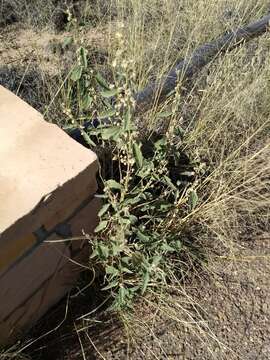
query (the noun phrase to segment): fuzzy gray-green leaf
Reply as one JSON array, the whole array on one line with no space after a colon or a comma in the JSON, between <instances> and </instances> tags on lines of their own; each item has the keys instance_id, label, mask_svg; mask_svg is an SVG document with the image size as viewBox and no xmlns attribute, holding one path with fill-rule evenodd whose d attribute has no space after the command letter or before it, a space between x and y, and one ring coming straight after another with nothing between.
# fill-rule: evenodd
<instances>
[{"instance_id":1,"label":"fuzzy gray-green leaf","mask_svg":"<svg viewBox=\"0 0 270 360\"><path fill-rule=\"evenodd\" d=\"M101 90L100 95L105 98L109 98L115 96L118 92L118 90L116 89L112 89L108 90L102 91Z\"/></svg>"},{"instance_id":2,"label":"fuzzy gray-green leaf","mask_svg":"<svg viewBox=\"0 0 270 360\"><path fill-rule=\"evenodd\" d=\"M150 280L150 276L148 271L144 273L143 278L143 283L141 291L142 295L144 294L148 286Z\"/></svg>"},{"instance_id":3,"label":"fuzzy gray-green leaf","mask_svg":"<svg viewBox=\"0 0 270 360\"><path fill-rule=\"evenodd\" d=\"M139 145L135 142L133 145L133 152L137 166L140 169L143 165L143 156Z\"/></svg>"},{"instance_id":4,"label":"fuzzy gray-green leaf","mask_svg":"<svg viewBox=\"0 0 270 360\"><path fill-rule=\"evenodd\" d=\"M89 135L82 129L81 128L81 133L84 139L88 145L95 147L96 145L91 139Z\"/></svg>"},{"instance_id":5,"label":"fuzzy gray-green leaf","mask_svg":"<svg viewBox=\"0 0 270 360\"><path fill-rule=\"evenodd\" d=\"M108 221L101 221L95 229L95 233L97 233L103 231L106 227L108 223Z\"/></svg>"},{"instance_id":6,"label":"fuzzy gray-green leaf","mask_svg":"<svg viewBox=\"0 0 270 360\"><path fill-rule=\"evenodd\" d=\"M98 213L98 215L100 218L106 213L110 206L110 204L107 204L103 205L103 206Z\"/></svg>"},{"instance_id":7,"label":"fuzzy gray-green leaf","mask_svg":"<svg viewBox=\"0 0 270 360\"><path fill-rule=\"evenodd\" d=\"M103 140L108 140L114 136L115 136L119 133L121 129L120 129L117 127L108 127L110 128L103 129L101 135Z\"/></svg>"},{"instance_id":8,"label":"fuzzy gray-green leaf","mask_svg":"<svg viewBox=\"0 0 270 360\"><path fill-rule=\"evenodd\" d=\"M189 204L192 211L196 206L198 202L198 196L195 190L192 190L189 195Z\"/></svg>"},{"instance_id":9,"label":"fuzzy gray-green leaf","mask_svg":"<svg viewBox=\"0 0 270 360\"><path fill-rule=\"evenodd\" d=\"M71 73L70 77L72 81L76 82L77 81L81 78L83 69L84 68L80 65L79 65L75 67L74 68Z\"/></svg>"},{"instance_id":10,"label":"fuzzy gray-green leaf","mask_svg":"<svg viewBox=\"0 0 270 360\"><path fill-rule=\"evenodd\" d=\"M84 110L88 110L92 103L92 99L93 100L91 96L88 94L86 94L83 98L82 102L82 106Z\"/></svg>"},{"instance_id":11,"label":"fuzzy gray-green leaf","mask_svg":"<svg viewBox=\"0 0 270 360\"><path fill-rule=\"evenodd\" d=\"M103 89L110 90L109 84L107 82L104 78L100 73L97 73L95 77L98 83Z\"/></svg>"},{"instance_id":12,"label":"fuzzy gray-green leaf","mask_svg":"<svg viewBox=\"0 0 270 360\"><path fill-rule=\"evenodd\" d=\"M121 190L122 188L121 184L116 181L112 179L107 181L106 180L106 185L111 189L116 189Z\"/></svg>"}]
</instances>

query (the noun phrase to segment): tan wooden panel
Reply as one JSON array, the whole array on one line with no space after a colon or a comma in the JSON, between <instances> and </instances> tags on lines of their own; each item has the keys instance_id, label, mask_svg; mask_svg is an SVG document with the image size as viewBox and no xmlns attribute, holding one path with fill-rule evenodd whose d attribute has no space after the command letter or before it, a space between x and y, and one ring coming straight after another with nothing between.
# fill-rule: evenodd
<instances>
[{"instance_id":1,"label":"tan wooden panel","mask_svg":"<svg viewBox=\"0 0 270 360\"><path fill-rule=\"evenodd\" d=\"M17 264L15 263L13 267L0 278L0 321L6 318L22 303L26 301L41 285L44 282L51 276L57 272L59 268L63 267L67 260L71 255L66 243L44 243L35 248L32 252ZM54 235L53 238L58 239L57 235Z\"/></svg>"},{"instance_id":2,"label":"tan wooden panel","mask_svg":"<svg viewBox=\"0 0 270 360\"><path fill-rule=\"evenodd\" d=\"M35 293L13 311L8 318L0 321L0 344L9 344L13 342L28 330L47 312L50 307L54 305L71 289L79 275L78 269L76 270L71 262L67 262L65 266L60 269L55 273L46 281L45 281Z\"/></svg>"}]
</instances>

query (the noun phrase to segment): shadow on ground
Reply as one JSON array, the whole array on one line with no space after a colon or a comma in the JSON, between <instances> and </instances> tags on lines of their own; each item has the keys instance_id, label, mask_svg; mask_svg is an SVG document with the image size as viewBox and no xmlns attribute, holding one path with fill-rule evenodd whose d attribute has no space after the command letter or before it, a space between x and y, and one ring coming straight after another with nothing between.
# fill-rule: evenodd
<instances>
[{"instance_id":1,"label":"shadow on ground","mask_svg":"<svg viewBox=\"0 0 270 360\"><path fill-rule=\"evenodd\" d=\"M87 354L87 359L92 360L100 358L95 348L109 348L114 344L117 333L121 332L122 326L119 317L111 312L105 312L109 305L106 300L107 294L103 294L100 289L99 280L88 289L77 296L74 296L78 290L74 289L73 293L67 296L44 316L32 330L28 336L28 341L29 345L33 340L33 344L28 347L26 353L32 360L58 360L77 359L83 351ZM80 319L82 316L86 316L84 320Z\"/></svg>"}]
</instances>

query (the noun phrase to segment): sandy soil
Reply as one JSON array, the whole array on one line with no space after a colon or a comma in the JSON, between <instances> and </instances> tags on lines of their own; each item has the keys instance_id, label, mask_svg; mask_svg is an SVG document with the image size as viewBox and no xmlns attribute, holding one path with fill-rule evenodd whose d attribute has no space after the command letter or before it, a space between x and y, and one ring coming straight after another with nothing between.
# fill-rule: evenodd
<instances>
[{"instance_id":1,"label":"sandy soil","mask_svg":"<svg viewBox=\"0 0 270 360\"><path fill-rule=\"evenodd\" d=\"M204 311L204 318L212 332L212 338L209 333L200 340L197 332L192 332L183 326L176 323L168 326L160 324L157 337L162 351L157 355L158 359L249 359L270 359L270 304L269 300L270 290L270 282L269 278L270 266L269 260L270 242L267 237L254 239L254 243L244 244L240 253L233 259L219 259L210 268L211 272L215 275L213 279L205 278L198 283L192 283L192 289L186 292L193 294L194 298ZM140 351L136 350L129 358L133 359L154 359L153 349L147 341L142 341ZM115 358L120 359L125 358L118 352ZM162 326L164 327L162 332L159 331Z\"/></svg>"},{"instance_id":2,"label":"sandy soil","mask_svg":"<svg viewBox=\"0 0 270 360\"><path fill-rule=\"evenodd\" d=\"M0 29L0 85L4 86L15 93L39 111L43 113L49 103L62 85L63 81L72 67L76 60L76 50L80 45L79 40L74 40L65 46L66 39L71 38L73 34L69 32L57 32L47 29L39 30L28 27L19 23L15 23L6 27ZM103 27L89 29L85 29L80 36L80 41L87 47L91 61L101 65L105 62L107 57L106 50L106 37L104 33L109 30ZM56 103L56 108L51 111L53 117L58 112ZM49 119L53 121L56 119Z\"/></svg>"},{"instance_id":3,"label":"sandy soil","mask_svg":"<svg viewBox=\"0 0 270 360\"><path fill-rule=\"evenodd\" d=\"M204 335L172 319L161 320L141 342L137 344L136 349L128 354L126 349L112 351L106 347L102 353L105 359L184 359L188 360L199 359L224 359L265 360L270 358L270 264L269 260L270 248L270 241L269 234L265 234L265 237L254 239L254 243L244 244L241 250L234 259L221 259L215 262L209 270L215 275L213 279L208 277L192 284L192 289L186 289L188 293L193 294L193 299L204 310L203 317L212 332L212 338L209 333Z\"/></svg>"}]
</instances>

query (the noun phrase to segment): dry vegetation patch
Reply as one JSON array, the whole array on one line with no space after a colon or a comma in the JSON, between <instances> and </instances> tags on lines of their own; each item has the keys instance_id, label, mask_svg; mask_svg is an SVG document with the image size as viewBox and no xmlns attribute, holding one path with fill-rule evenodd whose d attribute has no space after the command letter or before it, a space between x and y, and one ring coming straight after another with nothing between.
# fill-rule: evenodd
<instances>
[{"instance_id":1,"label":"dry vegetation patch","mask_svg":"<svg viewBox=\"0 0 270 360\"><path fill-rule=\"evenodd\" d=\"M153 106L147 113L132 116L132 95L151 80L161 78L173 65L200 45L227 31L261 17L270 10L269 2L265 0L178 1L144 0L89 1L67 2L49 1L45 8L42 1L3 1L0 5L0 35L3 40L0 46L1 57L0 82L24 98L53 121L66 128L73 128L92 118L111 118L117 122L117 127L90 129L83 135L90 148L95 141L103 164L109 164L110 172L103 175L106 196L99 230L104 243L89 241L95 249L95 263L107 273L101 286L108 289L104 296L130 305L131 289L137 294L138 301L132 310L121 309L116 319L93 310L102 308L103 296L94 302L86 290L69 316L68 325L56 330L53 335L25 347L33 358L77 359L82 358L129 359L268 359L270 355L269 340L269 261L270 165L269 161L270 87L269 33L217 58L186 83L180 81L175 91L159 106ZM181 187L171 175L170 151L177 157L177 151L189 161L180 178ZM149 208L157 199L161 199L165 216ZM133 192L138 188L150 198L139 202ZM143 177L142 172L149 168L159 171L162 160L166 169ZM12 349L3 354L3 359L21 354ZM150 140L150 154L155 145L155 157L143 151ZM42 333L43 323L31 334L36 338ZM59 309L59 317L64 316L66 308L64 303ZM145 209L145 213L132 209L133 204ZM110 158L103 148L108 147L115 158ZM90 280L91 274L84 281L84 287ZM174 174L180 170L174 163ZM147 290L148 296L140 298ZM116 95L116 103L110 100ZM55 334L60 337L55 343ZM49 349L43 348L49 342Z\"/></svg>"}]
</instances>

